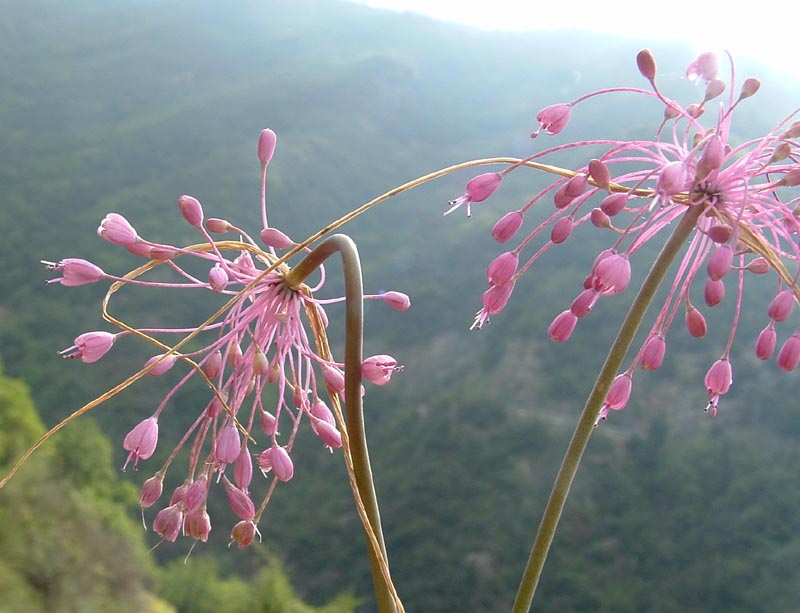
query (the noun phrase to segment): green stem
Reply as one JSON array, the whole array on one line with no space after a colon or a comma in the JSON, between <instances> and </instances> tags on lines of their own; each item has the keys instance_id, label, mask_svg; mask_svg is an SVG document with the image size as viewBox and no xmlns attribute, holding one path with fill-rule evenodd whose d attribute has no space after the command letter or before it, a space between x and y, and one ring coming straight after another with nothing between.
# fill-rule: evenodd
<instances>
[{"instance_id":1,"label":"green stem","mask_svg":"<svg viewBox=\"0 0 800 613\"><path fill-rule=\"evenodd\" d=\"M360 262L355 243L347 235L337 234L327 238L286 275L285 282L291 287L301 283L329 257L337 251L341 254L344 276L346 303L345 378L345 404L347 433L356 481L370 524L388 568L388 560L381 525L379 509L370 464L364 423L361 390L361 364L363 360L363 292ZM380 613L396 613L396 607L387 582L381 571L379 555L367 540L374 587Z\"/></svg>"},{"instance_id":2,"label":"green stem","mask_svg":"<svg viewBox=\"0 0 800 613\"><path fill-rule=\"evenodd\" d=\"M572 483L576 474L610 385L616 375L655 294L663 281L670 266L692 232L702 211L702 207L690 207L684 215L654 262L624 320L589 396L566 452L560 469L556 478L522 577L512 613L524 613L529 611L549 549L551 544Z\"/></svg>"}]
</instances>

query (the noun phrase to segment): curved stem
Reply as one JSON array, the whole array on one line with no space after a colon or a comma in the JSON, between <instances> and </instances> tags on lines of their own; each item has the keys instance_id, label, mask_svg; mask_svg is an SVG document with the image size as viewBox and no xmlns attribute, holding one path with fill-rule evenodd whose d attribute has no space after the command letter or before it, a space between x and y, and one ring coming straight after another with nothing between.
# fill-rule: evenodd
<instances>
[{"instance_id":1,"label":"curved stem","mask_svg":"<svg viewBox=\"0 0 800 613\"><path fill-rule=\"evenodd\" d=\"M702 207L696 206L688 209L654 262L624 320L586 403L566 452L560 469L556 478L522 577L512 612L523 613L529 611L541 573L571 486L612 380L616 375L655 294L662 282L670 266L692 232L702 211Z\"/></svg>"},{"instance_id":2,"label":"curved stem","mask_svg":"<svg viewBox=\"0 0 800 613\"><path fill-rule=\"evenodd\" d=\"M370 464L364 423L361 390L361 364L363 360L363 292L360 262L355 244L347 235L337 234L327 238L285 276L285 282L290 287L298 285L335 252L339 252L342 258L346 296L345 387L346 428L357 486L380 552L376 551L368 538L368 548L375 591L380 613L393 613L398 611L389 584L389 578L384 576L381 566L382 561L388 570L388 560L382 532L379 509Z\"/></svg>"}]
</instances>

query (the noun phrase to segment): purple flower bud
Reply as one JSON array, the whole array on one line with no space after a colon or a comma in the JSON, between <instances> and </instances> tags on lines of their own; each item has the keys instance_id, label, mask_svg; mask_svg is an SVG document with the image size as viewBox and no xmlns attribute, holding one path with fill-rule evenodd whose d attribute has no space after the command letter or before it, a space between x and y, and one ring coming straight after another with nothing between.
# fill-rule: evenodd
<instances>
[{"instance_id":1,"label":"purple flower bud","mask_svg":"<svg viewBox=\"0 0 800 613\"><path fill-rule=\"evenodd\" d=\"M786 320L792 312L795 302L794 292L790 289L786 289L777 294L773 299L768 307L768 314L771 319L777 322L782 322Z\"/></svg>"},{"instance_id":2,"label":"purple flower bud","mask_svg":"<svg viewBox=\"0 0 800 613\"><path fill-rule=\"evenodd\" d=\"M95 331L86 333L80 335L74 339L74 345L58 353L66 359L72 359L79 358L86 363L92 363L101 359L112 347L116 339L116 334L100 331Z\"/></svg>"},{"instance_id":3,"label":"purple flower bud","mask_svg":"<svg viewBox=\"0 0 800 613\"><path fill-rule=\"evenodd\" d=\"M381 292L381 297L386 304L392 308L401 312L409 309L411 305L410 297L405 293L394 291Z\"/></svg>"},{"instance_id":4,"label":"purple flower bud","mask_svg":"<svg viewBox=\"0 0 800 613\"><path fill-rule=\"evenodd\" d=\"M200 508L206 498L209 487L209 483L207 475L203 474L201 477L191 483L186 489L182 500L185 509L187 513L192 513Z\"/></svg>"},{"instance_id":5,"label":"purple flower bud","mask_svg":"<svg viewBox=\"0 0 800 613\"><path fill-rule=\"evenodd\" d=\"M252 461L252 457L248 449L246 444L245 444L234 464L234 481L238 487L247 492L252 479L253 468Z\"/></svg>"},{"instance_id":6,"label":"purple flower bud","mask_svg":"<svg viewBox=\"0 0 800 613\"><path fill-rule=\"evenodd\" d=\"M248 521L242 520L233 527L231 534L232 542L236 542L240 549L248 546L253 540L258 531L253 521Z\"/></svg>"},{"instance_id":7,"label":"purple flower bud","mask_svg":"<svg viewBox=\"0 0 800 613\"><path fill-rule=\"evenodd\" d=\"M312 420L312 428L317 435L323 442L328 447L332 449L339 449L342 445L342 441L341 434L337 428L326 421L317 419L318 420Z\"/></svg>"},{"instance_id":8,"label":"purple flower bud","mask_svg":"<svg viewBox=\"0 0 800 613\"><path fill-rule=\"evenodd\" d=\"M551 339L556 342L564 342L569 339L576 326L578 318L573 314L571 310L565 310L555 318L548 328L548 334Z\"/></svg>"},{"instance_id":9,"label":"purple flower bud","mask_svg":"<svg viewBox=\"0 0 800 613\"><path fill-rule=\"evenodd\" d=\"M141 489L140 494L139 503L142 508L148 508L154 504L160 497L163 491L163 475L159 473L145 481Z\"/></svg>"},{"instance_id":10,"label":"purple flower bud","mask_svg":"<svg viewBox=\"0 0 800 613\"><path fill-rule=\"evenodd\" d=\"M562 217L554 224L551 230L550 240L555 244L559 244L565 242L571 234L574 227L574 222L568 217Z\"/></svg>"},{"instance_id":11,"label":"purple flower bud","mask_svg":"<svg viewBox=\"0 0 800 613\"><path fill-rule=\"evenodd\" d=\"M230 506L233 511L240 519L248 521L253 519L255 515L255 509L254 504L250 498L245 492L231 484L226 477L223 481L227 498Z\"/></svg>"},{"instance_id":12,"label":"purple flower bud","mask_svg":"<svg viewBox=\"0 0 800 613\"><path fill-rule=\"evenodd\" d=\"M497 257L492 261L487 269L487 279L490 285L497 286L510 282L516 272L519 263L519 259L517 254L513 252L505 252Z\"/></svg>"},{"instance_id":13,"label":"purple flower bud","mask_svg":"<svg viewBox=\"0 0 800 613\"><path fill-rule=\"evenodd\" d=\"M217 218L210 218L205 221L206 228L209 232L216 233L227 233L235 228L226 220Z\"/></svg>"},{"instance_id":14,"label":"purple flower bud","mask_svg":"<svg viewBox=\"0 0 800 613\"><path fill-rule=\"evenodd\" d=\"M491 234L495 241L502 244L508 241L514 236L521 226L523 222L523 214L518 211L513 211L508 213L498 220L492 229Z\"/></svg>"},{"instance_id":15,"label":"purple flower bud","mask_svg":"<svg viewBox=\"0 0 800 613\"><path fill-rule=\"evenodd\" d=\"M142 421L129 432L124 439L123 444L123 448L130 452L122 469L124 471L131 460L134 462L134 470L138 470L138 459L146 460L151 457L156 448L158 439L158 425L156 417L151 417Z\"/></svg>"},{"instance_id":16,"label":"purple flower bud","mask_svg":"<svg viewBox=\"0 0 800 613\"><path fill-rule=\"evenodd\" d=\"M225 289L228 283L229 279L227 272L218 264L210 269L208 277L210 287L214 292L219 293Z\"/></svg>"},{"instance_id":17,"label":"purple flower bud","mask_svg":"<svg viewBox=\"0 0 800 613\"><path fill-rule=\"evenodd\" d=\"M601 202L600 209L610 217L612 217L618 214L623 210L627 203L628 197L627 193L615 193L605 197Z\"/></svg>"},{"instance_id":18,"label":"purple flower bud","mask_svg":"<svg viewBox=\"0 0 800 613\"><path fill-rule=\"evenodd\" d=\"M223 465L235 462L239 455L241 447L241 442L238 430L234 423L229 421L222 429L217 439L214 454L215 458Z\"/></svg>"},{"instance_id":19,"label":"purple flower bud","mask_svg":"<svg viewBox=\"0 0 800 613\"><path fill-rule=\"evenodd\" d=\"M293 464L288 452L284 447L278 446L272 446L271 451L270 460L272 465L272 469L276 477L281 481L285 482L291 480L293 476Z\"/></svg>"},{"instance_id":20,"label":"purple flower bud","mask_svg":"<svg viewBox=\"0 0 800 613\"><path fill-rule=\"evenodd\" d=\"M731 269L733 257L733 251L729 245L721 245L715 249L710 258L707 267L709 278L715 281L722 279Z\"/></svg>"},{"instance_id":21,"label":"purple flower bud","mask_svg":"<svg viewBox=\"0 0 800 613\"><path fill-rule=\"evenodd\" d=\"M643 347L641 365L644 370L657 370L662 364L665 356L666 344L664 339L661 335L654 334L648 338Z\"/></svg>"},{"instance_id":22,"label":"purple flower bud","mask_svg":"<svg viewBox=\"0 0 800 613\"><path fill-rule=\"evenodd\" d=\"M213 379L218 377L222 369L222 353L218 350L210 355L204 364L203 368L207 377Z\"/></svg>"},{"instance_id":23,"label":"purple flower bud","mask_svg":"<svg viewBox=\"0 0 800 613\"><path fill-rule=\"evenodd\" d=\"M204 506L186 515L184 523L185 534L193 538L202 542L207 542L211 527L210 517Z\"/></svg>"},{"instance_id":24,"label":"purple flower bud","mask_svg":"<svg viewBox=\"0 0 800 613\"><path fill-rule=\"evenodd\" d=\"M685 317L687 328L691 335L696 338L700 338L704 337L707 331L707 325L704 317L700 311L693 307L687 309Z\"/></svg>"},{"instance_id":25,"label":"purple flower bud","mask_svg":"<svg viewBox=\"0 0 800 613\"><path fill-rule=\"evenodd\" d=\"M153 523L153 531L167 541L174 542L182 529L184 520L184 513L181 504L175 504L159 511Z\"/></svg>"},{"instance_id":26,"label":"purple flower bud","mask_svg":"<svg viewBox=\"0 0 800 613\"><path fill-rule=\"evenodd\" d=\"M797 333L790 337L783 345L777 358L777 365L783 370L788 372L794 370L800 362L800 337Z\"/></svg>"},{"instance_id":27,"label":"purple flower bud","mask_svg":"<svg viewBox=\"0 0 800 613\"><path fill-rule=\"evenodd\" d=\"M270 129L263 129L259 135L257 148L258 156L263 167L267 166L273 157L276 146L277 138L275 132Z\"/></svg>"},{"instance_id":28,"label":"purple flower bud","mask_svg":"<svg viewBox=\"0 0 800 613\"><path fill-rule=\"evenodd\" d=\"M586 316L590 313L596 302L600 294L592 288L588 289L584 289L573 302L570 309L571 311L576 317L581 318Z\"/></svg>"},{"instance_id":29,"label":"purple flower bud","mask_svg":"<svg viewBox=\"0 0 800 613\"><path fill-rule=\"evenodd\" d=\"M367 358L362 362L361 369L363 377L372 383L378 385L383 385L389 382L393 373L401 371L403 367L398 365L396 360L392 357L387 355L377 355Z\"/></svg>"},{"instance_id":30,"label":"purple flower bud","mask_svg":"<svg viewBox=\"0 0 800 613\"><path fill-rule=\"evenodd\" d=\"M269 412L264 410L262 410L260 414L260 424L262 429L267 436L274 436L277 432L277 421L276 417Z\"/></svg>"},{"instance_id":31,"label":"purple flower bud","mask_svg":"<svg viewBox=\"0 0 800 613\"><path fill-rule=\"evenodd\" d=\"M261 231L260 236L266 246L281 249L288 248L294 246L296 243L289 238L285 233L275 228L266 228Z\"/></svg>"},{"instance_id":32,"label":"purple flower bud","mask_svg":"<svg viewBox=\"0 0 800 613\"><path fill-rule=\"evenodd\" d=\"M709 307L713 307L719 304L723 301L725 294L725 287L724 282L720 280L708 279L706 282L704 290L704 298L706 303Z\"/></svg>"},{"instance_id":33,"label":"purple flower bud","mask_svg":"<svg viewBox=\"0 0 800 613\"><path fill-rule=\"evenodd\" d=\"M71 287L94 283L102 279L106 276L103 270L89 261L78 258L65 258L57 263L41 261L49 271L61 271L62 277L48 280L46 284L55 283L60 283L65 286Z\"/></svg>"},{"instance_id":34,"label":"purple flower bud","mask_svg":"<svg viewBox=\"0 0 800 613\"><path fill-rule=\"evenodd\" d=\"M755 352L757 357L762 360L768 360L772 355L776 347L777 335L774 326L774 322L770 322L760 333L756 343Z\"/></svg>"},{"instance_id":35,"label":"purple flower bud","mask_svg":"<svg viewBox=\"0 0 800 613\"><path fill-rule=\"evenodd\" d=\"M544 108L537 114L536 119L539 124L539 129L531 134L532 139L536 137L541 129L550 135L555 135L561 132L566 126L569 121L571 113L571 104L559 103Z\"/></svg>"},{"instance_id":36,"label":"purple flower bud","mask_svg":"<svg viewBox=\"0 0 800 613\"><path fill-rule=\"evenodd\" d=\"M656 63L652 52L648 49L643 49L637 54L636 59L637 67L644 78L651 82L653 82L656 76Z\"/></svg>"},{"instance_id":37,"label":"purple flower bud","mask_svg":"<svg viewBox=\"0 0 800 613\"><path fill-rule=\"evenodd\" d=\"M626 373L622 373L615 377L610 386L605 401L605 405L609 408L615 410L620 410L624 409L630 397L632 389L632 379L630 375Z\"/></svg>"},{"instance_id":38,"label":"purple flower bud","mask_svg":"<svg viewBox=\"0 0 800 613\"><path fill-rule=\"evenodd\" d=\"M480 174L470 180L466 186L465 193L461 196L453 200L449 201L449 208L444 214L446 216L461 206L466 204L467 212L467 216L471 218L471 204L484 201L494 193L500 185L502 180L502 175L496 172Z\"/></svg>"},{"instance_id":39,"label":"purple flower bud","mask_svg":"<svg viewBox=\"0 0 800 613\"><path fill-rule=\"evenodd\" d=\"M159 376L170 370L174 365L179 356L173 353L163 359L163 354L156 355L148 359L144 366L146 368L157 361L161 360L158 364L149 370L148 374L152 376Z\"/></svg>"},{"instance_id":40,"label":"purple flower bud","mask_svg":"<svg viewBox=\"0 0 800 613\"><path fill-rule=\"evenodd\" d=\"M745 99L755 94L760 88L760 81L756 78L747 78L744 82L741 89L739 99Z\"/></svg>"},{"instance_id":41,"label":"purple flower bud","mask_svg":"<svg viewBox=\"0 0 800 613\"><path fill-rule=\"evenodd\" d=\"M594 289L604 295L615 295L624 291L627 287L630 281L631 273L630 263L627 257L616 253L612 253L599 261L593 268L592 275L593 273L592 285Z\"/></svg>"},{"instance_id":42,"label":"purple flower bud","mask_svg":"<svg viewBox=\"0 0 800 613\"><path fill-rule=\"evenodd\" d=\"M188 195L182 195L178 200L178 206L185 220L191 225L198 228L202 228L203 218L203 210L199 201L193 197Z\"/></svg>"},{"instance_id":43,"label":"purple flower bud","mask_svg":"<svg viewBox=\"0 0 800 613\"><path fill-rule=\"evenodd\" d=\"M101 222L97 230L98 236L113 244L128 245L132 245L136 243L138 239L137 233L130 223L122 215L115 213L108 213Z\"/></svg>"},{"instance_id":44,"label":"purple flower bud","mask_svg":"<svg viewBox=\"0 0 800 613\"><path fill-rule=\"evenodd\" d=\"M588 171L590 176L596 185L602 189L607 190L609 189L611 180L610 173L606 164L602 161L598 159L591 159L588 165Z\"/></svg>"},{"instance_id":45,"label":"purple flower bud","mask_svg":"<svg viewBox=\"0 0 800 613\"><path fill-rule=\"evenodd\" d=\"M728 392L732 383L732 370L730 362L726 359L719 359L709 369L705 377L705 385L710 395L721 395Z\"/></svg>"}]
</instances>

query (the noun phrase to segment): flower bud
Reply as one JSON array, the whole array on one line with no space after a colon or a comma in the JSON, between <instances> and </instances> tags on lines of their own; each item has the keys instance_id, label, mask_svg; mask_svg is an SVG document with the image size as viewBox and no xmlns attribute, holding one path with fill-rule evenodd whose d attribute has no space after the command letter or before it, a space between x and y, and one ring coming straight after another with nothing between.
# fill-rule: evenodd
<instances>
[{"instance_id":1,"label":"flower bud","mask_svg":"<svg viewBox=\"0 0 800 613\"><path fill-rule=\"evenodd\" d=\"M153 531L167 541L174 542L180 533L184 520L184 513L180 504L175 504L159 511L153 523Z\"/></svg>"},{"instance_id":2,"label":"flower bud","mask_svg":"<svg viewBox=\"0 0 800 613\"><path fill-rule=\"evenodd\" d=\"M733 251L729 245L721 245L715 249L710 258L707 266L707 270L709 278L715 281L722 279L731 269L733 257Z\"/></svg>"},{"instance_id":3,"label":"flower bud","mask_svg":"<svg viewBox=\"0 0 800 613\"><path fill-rule=\"evenodd\" d=\"M203 507L193 512L186 515L184 523L185 534L203 543L207 542L211 527L210 517L205 507Z\"/></svg>"},{"instance_id":4,"label":"flower bud","mask_svg":"<svg viewBox=\"0 0 800 613\"><path fill-rule=\"evenodd\" d=\"M772 355L776 347L777 335L774 326L774 322L769 322L771 323L761 331L757 339L755 350L756 356L762 360L768 360Z\"/></svg>"},{"instance_id":5,"label":"flower bud","mask_svg":"<svg viewBox=\"0 0 800 613\"><path fill-rule=\"evenodd\" d=\"M595 305L600 294L592 288L583 290L573 302L570 309L571 311L576 317L581 318L587 316Z\"/></svg>"},{"instance_id":6,"label":"flower bud","mask_svg":"<svg viewBox=\"0 0 800 613\"><path fill-rule=\"evenodd\" d=\"M242 520L233 527L231 534L232 542L236 542L240 549L248 546L253 541L255 536L258 532L256 527L253 521L248 521Z\"/></svg>"},{"instance_id":7,"label":"flower bud","mask_svg":"<svg viewBox=\"0 0 800 613\"><path fill-rule=\"evenodd\" d=\"M158 426L156 417L151 417L142 421L129 432L124 439L123 443L123 447L129 454L122 469L124 471L131 460L134 462L134 469L137 469L139 459L145 460L152 456L157 445L158 435Z\"/></svg>"},{"instance_id":8,"label":"flower bud","mask_svg":"<svg viewBox=\"0 0 800 613\"><path fill-rule=\"evenodd\" d=\"M241 447L241 441L237 427L229 420L218 436L216 442L214 451L214 455L218 462L223 465L235 462L239 455Z\"/></svg>"},{"instance_id":9,"label":"flower bud","mask_svg":"<svg viewBox=\"0 0 800 613\"><path fill-rule=\"evenodd\" d=\"M210 269L208 277L210 289L216 293L222 292L227 286L229 279L227 272L217 263L215 266Z\"/></svg>"},{"instance_id":10,"label":"flower bud","mask_svg":"<svg viewBox=\"0 0 800 613\"><path fill-rule=\"evenodd\" d=\"M709 307L713 307L719 304L723 301L725 294L725 287L724 282L720 280L708 279L706 282L704 290L704 298L706 303Z\"/></svg>"},{"instance_id":11,"label":"flower bud","mask_svg":"<svg viewBox=\"0 0 800 613\"><path fill-rule=\"evenodd\" d=\"M263 167L266 167L272 159L276 147L277 139L275 132L270 129L263 129L259 136L257 150L259 159Z\"/></svg>"},{"instance_id":12,"label":"flower bud","mask_svg":"<svg viewBox=\"0 0 800 613\"><path fill-rule=\"evenodd\" d=\"M628 373L623 373L616 376L610 386L605 401L605 405L609 408L615 410L620 410L624 409L630 397L632 389L632 378Z\"/></svg>"},{"instance_id":13,"label":"flower bud","mask_svg":"<svg viewBox=\"0 0 800 613\"><path fill-rule=\"evenodd\" d=\"M794 292L790 289L786 289L777 294L773 299L768 307L768 314L771 319L777 322L782 322L786 320L792 312L795 302Z\"/></svg>"},{"instance_id":14,"label":"flower bud","mask_svg":"<svg viewBox=\"0 0 800 613\"><path fill-rule=\"evenodd\" d=\"M666 349L666 344L664 339L661 335L653 334L648 338L643 347L641 365L644 370L656 370L662 365Z\"/></svg>"},{"instance_id":15,"label":"flower bud","mask_svg":"<svg viewBox=\"0 0 800 613\"><path fill-rule=\"evenodd\" d=\"M562 217L554 224L551 231L550 240L555 244L559 244L565 242L571 234L574 227L574 222L568 217Z\"/></svg>"},{"instance_id":16,"label":"flower bud","mask_svg":"<svg viewBox=\"0 0 800 613\"><path fill-rule=\"evenodd\" d=\"M531 134L532 139L536 137L541 129L550 135L555 135L561 132L566 126L569 121L571 113L571 105L564 103L560 103L546 107L538 112L536 118L539 125L539 129Z\"/></svg>"},{"instance_id":17,"label":"flower bud","mask_svg":"<svg viewBox=\"0 0 800 613\"><path fill-rule=\"evenodd\" d=\"M642 76L652 83L656 76L656 63L653 55L649 49L643 49L638 53L636 58L637 66Z\"/></svg>"},{"instance_id":18,"label":"flower bud","mask_svg":"<svg viewBox=\"0 0 800 613\"><path fill-rule=\"evenodd\" d=\"M404 293L395 291L387 291L381 293L381 297L386 304L392 308L401 312L409 309L411 305L410 299L408 295Z\"/></svg>"},{"instance_id":19,"label":"flower bud","mask_svg":"<svg viewBox=\"0 0 800 613\"><path fill-rule=\"evenodd\" d=\"M491 234L495 241L502 244L508 241L514 236L521 226L523 222L523 214L518 211L513 211L508 213L498 220L492 229Z\"/></svg>"},{"instance_id":20,"label":"flower bud","mask_svg":"<svg viewBox=\"0 0 800 613\"><path fill-rule=\"evenodd\" d=\"M598 159L591 159L588 165L589 174L596 185L602 189L607 190L609 189L611 180L610 173L606 164L602 161Z\"/></svg>"},{"instance_id":21,"label":"flower bud","mask_svg":"<svg viewBox=\"0 0 800 613\"><path fill-rule=\"evenodd\" d=\"M234 464L234 481L238 487L247 492L252 479L253 466L252 465L252 457L248 449L246 443L244 447L240 452Z\"/></svg>"},{"instance_id":22,"label":"flower bud","mask_svg":"<svg viewBox=\"0 0 800 613\"><path fill-rule=\"evenodd\" d=\"M113 244L128 245L136 244L138 237L135 230L125 217L116 213L108 213L101 222L97 230L98 236Z\"/></svg>"},{"instance_id":23,"label":"flower bud","mask_svg":"<svg viewBox=\"0 0 800 613\"><path fill-rule=\"evenodd\" d=\"M783 370L788 372L794 370L800 362L800 337L797 333L785 341L782 347L777 358L777 365Z\"/></svg>"},{"instance_id":24,"label":"flower bud","mask_svg":"<svg viewBox=\"0 0 800 613\"><path fill-rule=\"evenodd\" d=\"M732 383L732 369L730 363L727 359L719 359L711 366L705 377L705 385L710 395L721 395L728 392Z\"/></svg>"},{"instance_id":25,"label":"flower bud","mask_svg":"<svg viewBox=\"0 0 800 613\"><path fill-rule=\"evenodd\" d=\"M739 99L745 99L755 94L760 88L760 81L756 78L746 78L742 86L740 94Z\"/></svg>"},{"instance_id":26,"label":"flower bud","mask_svg":"<svg viewBox=\"0 0 800 613\"><path fill-rule=\"evenodd\" d=\"M591 223L596 227L600 229L608 229L612 227L612 225L609 216L599 208L594 208L591 212L590 217Z\"/></svg>"},{"instance_id":27,"label":"flower bud","mask_svg":"<svg viewBox=\"0 0 800 613\"><path fill-rule=\"evenodd\" d=\"M239 518L246 521L254 519L255 514L255 509L254 504L248 495L242 490L234 486L227 478L223 478L223 482L226 494L230 507Z\"/></svg>"},{"instance_id":28,"label":"flower bud","mask_svg":"<svg viewBox=\"0 0 800 613\"><path fill-rule=\"evenodd\" d=\"M293 464L288 452L284 447L278 446L272 446L271 451L270 460L272 465L272 469L276 477L281 481L285 482L291 480L293 476Z\"/></svg>"},{"instance_id":29,"label":"flower bud","mask_svg":"<svg viewBox=\"0 0 800 613\"><path fill-rule=\"evenodd\" d=\"M139 503L142 508L148 508L154 504L160 497L163 491L163 475L158 473L144 482L140 492Z\"/></svg>"},{"instance_id":30,"label":"flower bud","mask_svg":"<svg viewBox=\"0 0 800 613\"><path fill-rule=\"evenodd\" d=\"M203 218L203 210L199 201L193 197L188 195L182 195L178 200L178 206L185 220L191 225L198 228L202 228Z\"/></svg>"},{"instance_id":31,"label":"flower bud","mask_svg":"<svg viewBox=\"0 0 800 613\"><path fill-rule=\"evenodd\" d=\"M208 357L203 366L204 371L207 377L211 379L218 377L222 369L222 353L218 350Z\"/></svg>"},{"instance_id":32,"label":"flower bud","mask_svg":"<svg viewBox=\"0 0 800 613\"><path fill-rule=\"evenodd\" d=\"M686 312L686 322L687 328L691 335L696 338L703 338L707 331L707 325L704 317L700 311L693 307L689 307Z\"/></svg>"},{"instance_id":33,"label":"flower bud","mask_svg":"<svg viewBox=\"0 0 800 613\"><path fill-rule=\"evenodd\" d=\"M263 243L269 247L280 249L288 248L294 246L296 243L289 238L285 233L275 228L270 227L264 229L260 232L260 236Z\"/></svg>"},{"instance_id":34,"label":"flower bud","mask_svg":"<svg viewBox=\"0 0 800 613\"><path fill-rule=\"evenodd\" d=\"M574 330L578 320L574 313L570 310L565 310L555 318L548 328L548 335L554 342L564 342L569 339Z\"/></svg>"},{"instance_id":35,"label":"flower bud","mask_svg":"<svg viewBox=\"0 0 800 613\"><path fill-rule=\"evenodd\" d=\"M216 233L227 233L235 228L226 220L217 218L210 218L205 221L206 228L209 232Z\"/></svg>"},{"instance_id":36,"label":"flower bud","mask_svg":"<svg viewBox=\"0 0 800 613\"><path fill-rule=\"evenodd\" d=\"M173 353L164 358L164 354L160 354L152 357L147 360L144 366L146 368L159 360L162 360L160 362L149 370L148 374L152 376L159 376L170 370L174 365L179 356Z\"/></svg>"},{"instance_id":37,"label":"flower bud","mask_svg":"<svg viewBox=\"0 0 800 613\"><path fill-rule=\"evenodd\" d=\"M627 203L628 197L627 193L615 193L605 197L601 202L600 209L610 217L612 217L618 214L623 210Z\"/></svg>"},{"instance_id":38,"label":"flower bud","mask_svg":"<svg viewBox=\"0 0 800 613\"><path fill-rule=\"evenodd\" d=\"M497 286L510 282L516 272L519 263L519 259L517 254L513 252L507 252L498 256L492 261L487 269L487 279L490 285Z\"/></svg>"}]
</instances>

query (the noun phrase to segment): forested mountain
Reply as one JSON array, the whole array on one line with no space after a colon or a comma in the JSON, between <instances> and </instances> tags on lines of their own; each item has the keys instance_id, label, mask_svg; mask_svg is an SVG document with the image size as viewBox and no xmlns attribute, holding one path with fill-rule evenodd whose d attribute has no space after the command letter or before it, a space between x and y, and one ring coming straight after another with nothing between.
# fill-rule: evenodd
<instances>
[{"instance_id":1,"label":"forested mountain","mask_svg":"<svg viewBox=\"0 0 800 613\"><path fill-rule=\"evenodd\" d=\"M124 214L143 236L173 244L196 241L174 204L181 193L200 198L209 216L227 218L254 233L259 228L257 134L266 126L278 133L278 148L269 170L270 221L299 240L380 193L428 172L474 158L527 155L542 145L529 139L538 109L604 86L644 85L633 60L639 48L650 45L659 60L661 86L675 97L702 95L681 77L692 52L682 44L621 40L582 33L489 33L330 0L246 1L225 9L218 3L156 0L56 1L1 2L0 39L0 345L9 399L0 409L0 425L15 432L25 382L42 420L48 427L142 366L152 350L127 337L99 363L62 362L55 353L84 331L107 328L98 311L105 287L47 287L40 261L82 256L119 275L140 261L94 236L97 224L109 210ZM509 607L562 452L629 298L606 300L564 346L547 340L547 324L572 300L596 253L607 244L589 229L520 281L507 308L482 331L467 332L485 287L485 266L500 251L488 233L496 219L546 184L534 171L513 174L491 201L476 205L473 219L441 214L472 175L467 171L404 193L344 227L360 247L367 290L396 289L409 293L414 307L402 314L368 303L366 353L390 353L407 367L385 387L367 391L367 424L393 574L408 611L503 611ZM536 611L781 611L800 607L800 493L796 374L782 373L751 355L772 287L748 297L734 352L736 382L717 418L704 416L703 374L724 346L731 319L730 304L709 317L709 336L702 343L676 328L662 369L638 378L631 404L595 432L544 574ZM150 414L176 378L142 381L91 413L95 422L69 425L0 495L3 524L0 546L0 602L46 603L47 587L16 571L27 567L17 535L40 528L37 518L9 511L18 495L30 507L56 494L54 456L67 469L64 543L53 543L54 561L90 528L76 517L103 524L104 541L76 550L75 565L130 549L126 582L99 577L98 603L132 594L178 610L197 610L186 585L208 585L208 607L250 586L240 610L271 599L258 589L279 583L294 603L281 568L304 601L352 609L354 593L371 610L369 569L340 454L329 455L304 431L294 453L296 477L275 495L262 528L263 542L240 552L227 550L229 525L222 519L182 567L189 545L164 543L149 554L135 527L139 515L133 490L158 467L207 400L202 389L177 398L160 422L162 444L138 472L117 476L107 468L125 461L120 442L133 425ZM568 138L651 136L661 119L662 107L610 97L589 101L572 117ZM741 139L777 124L800 100L798 83L770 79L769 69L740 62L737 72L762 78L762 90L742 110ZM165 292L130 291L113 304L115 312L133 322L202 321L210 305ZM0 466L9 466L25 446L0 437ZM43 429L28 404L24 438L26 444ZM340 290L333 265L325 298ZM88 610L78 601L49 610ZM341 325L331 325L332 342L341 344ZM30 546L47 558L47 538ZM215 518L224 516L226 503L216 499ZM341 322L343 310L331 307L331 321Z\"/></svg>"}]
</instances>

